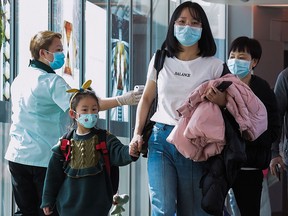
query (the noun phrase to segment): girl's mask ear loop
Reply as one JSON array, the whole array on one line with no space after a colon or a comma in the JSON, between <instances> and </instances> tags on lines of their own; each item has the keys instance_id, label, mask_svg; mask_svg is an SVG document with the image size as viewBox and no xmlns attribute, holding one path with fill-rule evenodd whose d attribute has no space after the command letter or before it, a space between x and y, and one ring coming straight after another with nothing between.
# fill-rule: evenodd
<instances>
[{"instance_id":1,"label":"girl's mask ear loop","mask_svg":"<svg viewBox=\"0 0 288 216\"><path fill-rule=\"evenodd\" d=\"M80 89L77 89L75 88L67 90L66 92L70 93L74 93L75 94L71 97L70 102L70 110L71 108L71 102L73 99L77 94L77 93L82 92L90 87L90 86L92 82L92 80L87 80L87 81L83 83Z\"/></svg>"}]
</instances>

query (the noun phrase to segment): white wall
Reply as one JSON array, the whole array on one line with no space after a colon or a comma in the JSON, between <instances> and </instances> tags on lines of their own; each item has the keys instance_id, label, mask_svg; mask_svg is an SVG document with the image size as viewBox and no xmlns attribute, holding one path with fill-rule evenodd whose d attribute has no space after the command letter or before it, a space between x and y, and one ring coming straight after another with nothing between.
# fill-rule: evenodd
<instances>
[{"instance_id":1,"label":"white wall","mask_svg":"<svg viewBox=\"0 0 288 216\"><path fill-rule=\"evenodd\" d=\"M263 51L261 60L255 71L256 74L262 77L268 81L272 87L274 87L276 79L278 75L284 68L284 55L285 43L280 39L275 40L275 37L272 36L278 33L274 31L278 29L280 34L281 30L276 26L277 22L270 22L273 20L288 20L288 8L282 8L262 7L256 6L253 8L254 20L253 18L254 34L254 38L258 39L262 46Z\"/></svg>"}]
</instances>

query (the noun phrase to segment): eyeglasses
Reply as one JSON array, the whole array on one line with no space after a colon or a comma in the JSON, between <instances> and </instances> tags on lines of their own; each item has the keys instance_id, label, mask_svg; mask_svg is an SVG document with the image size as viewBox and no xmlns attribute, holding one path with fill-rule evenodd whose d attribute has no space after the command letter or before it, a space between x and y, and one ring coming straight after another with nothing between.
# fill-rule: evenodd
<instances>
[{"instance_id":1,"label":"eyeglasses","mask_svg":"<svg viewBox=\"0 0 288 216\"><path fill-rule=\"evenodd\" d=\"M194 20L190 22L183 19L179 19L175 21L176 24L180 26L186 26L188 25L192 27L199 27L203 24L202 23L196 20Z\"/></svg>"}]
</instances>

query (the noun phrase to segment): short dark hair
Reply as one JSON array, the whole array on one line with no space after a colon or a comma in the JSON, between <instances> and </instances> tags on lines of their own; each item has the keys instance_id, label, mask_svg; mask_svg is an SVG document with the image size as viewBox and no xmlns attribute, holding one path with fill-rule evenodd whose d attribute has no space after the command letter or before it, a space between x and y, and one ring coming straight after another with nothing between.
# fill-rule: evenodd
<instances>
[{"instance_id":1,"label":"short dark hair","mask_svg":"<svg viewBox=\"0 0 288 216\"><path fill-rule=\"evenodd\" d=\"M198 21L202 23L202 32L200 40L198 41L198 45L200 50L199 55L203 57L214 56L216 52L216 45L211 31L209 22L207 17L206 14L203 9L198 3L188 1L179 5L174 11L170 20L166 38L162 46L162 49L166 48L168 51L170 57L174 56L178 53L182 51L181 47L178 41L174 35L174 26L175 22L179 17L180 16L183 9L188 8L192 16Z\"/></svg>"},{"instance_id":2,"label":"short dark hair","mask_svg":"<svg viewBox=\"0 0 288 216\"><path fill-rule=\"evenodd\" d=\"M232 52L238 51L239 52L246 52L250 54L252 59L254 59L258 60L257 64L259 63L262 53L262 49L261 45L258 40L244 36L243 36L236 38L231 44L229 54ZM254 69L256 67L255 65Z\"/></svg>"}]
</instances>

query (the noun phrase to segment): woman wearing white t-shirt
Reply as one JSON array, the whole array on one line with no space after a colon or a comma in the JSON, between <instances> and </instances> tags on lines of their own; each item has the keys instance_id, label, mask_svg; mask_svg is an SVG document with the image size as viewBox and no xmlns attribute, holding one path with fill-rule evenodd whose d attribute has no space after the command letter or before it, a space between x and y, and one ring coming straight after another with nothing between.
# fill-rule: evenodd
<instances>
[{"instance_id":1,"label":"woman wearing white t-shirt","mask_svg":"<svg viewBox=\"0 0 288 216\"><path fill-rule=\"evenodd\" d=\"M205 81L215 79L221 76L223 69L223 62L215 57L216 47L206 14L200 5L191 1L183 3L176 8L171 18L166 39L161 48L167 50L167 55L162 69L159 73L156 86L156 70L153 66L155 57L154 55L150 62L144 92L137 109L135 130L133 138L131 142L138 142L139 149L143 142L142 131L149 108L155 96L156 88L158 92L158 101L157 110L151 119L157 123L154 126L153 131L148 143L148 170L150 197L152 209L152 216L159 215L171 216L176 214L188 216L193 215L197 216L208 215L201 208L201 199L202 195L199 187L199 183L206 162L197 162L187 159L178 152L174 145L167 142L166 138L177 123L179 119L179 115L176 111L182 104L193 90ZM216 89L210 89L206 96L211 101L221 106L226 104L225 94L220 92Z\"/></svg>"}]
</instances>

